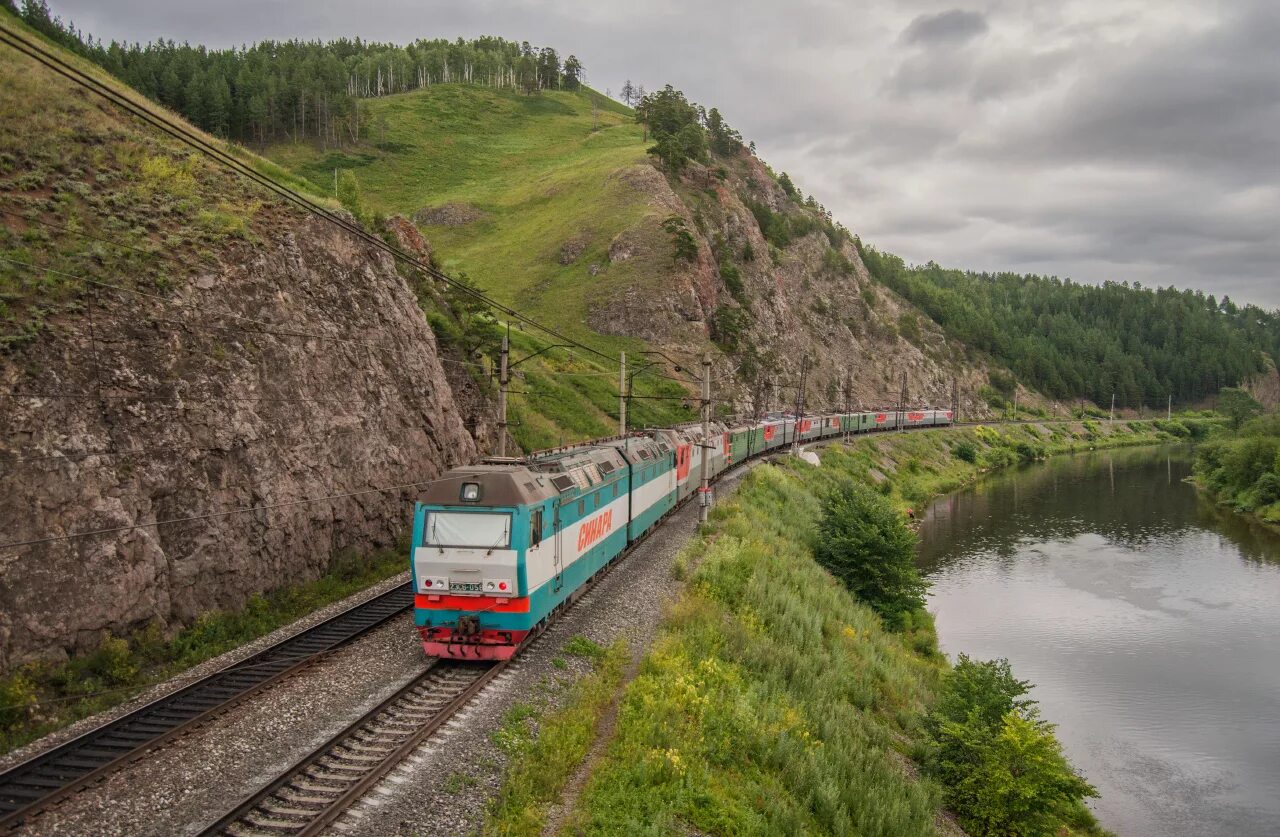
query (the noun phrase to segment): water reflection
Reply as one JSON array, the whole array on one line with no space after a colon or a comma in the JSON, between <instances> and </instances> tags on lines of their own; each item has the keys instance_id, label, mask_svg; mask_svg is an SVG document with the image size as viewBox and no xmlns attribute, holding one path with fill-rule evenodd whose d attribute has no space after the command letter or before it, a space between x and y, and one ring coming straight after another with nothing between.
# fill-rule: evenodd
<instances>
[{"instance_id":1,"label":"water reflection","mask_svg":"<svg viewBox=\"0 0 1280 837\"><path fill-rule=\"evenodd\" d=\"M1095 807L1105 825L1123 834L1272 834L1280 812L1280 666L1274 638L1280 634L1280 538L1272 531L1214 507L1183 482L1190 470L1191 454L1185 449L1085 453L994 478L971 490L940 499L927 510L921 530L920 562L934 583L929 606L937 613L940 640L946 652L1010 658L1018 675L1034 681L1047 718L1057 723L1068 753L1104 795Z\"/></svg>"}]
</instances>

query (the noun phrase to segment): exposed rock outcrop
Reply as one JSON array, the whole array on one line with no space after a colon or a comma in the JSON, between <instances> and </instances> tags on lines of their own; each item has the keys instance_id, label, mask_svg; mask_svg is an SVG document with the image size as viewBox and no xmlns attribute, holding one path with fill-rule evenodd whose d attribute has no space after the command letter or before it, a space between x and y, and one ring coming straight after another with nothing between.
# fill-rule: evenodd
<instances>
[{"instance_id":1,"label":"exposed rock outcrop","mask_svg":"<svg viewBox=\"0 0 1280 837\"><path fill-rule=\"evenodd\" d=\"M740 357L724 363L730 369L751 346L764 372L729 395L740 409L781 408L795 397L766 393L770 377L793 384L806 357L809 367L810 403L843 404L847 375L854 406L895 403L904 371L911 402L950 404L954 377L966 415L982 414L988 408L973 396L987 381L985 366L963 357L963 347L952 346L939 328L889 289L871 281L854 243L846 238L835 247L816 226L781 249L770 245L747 200L781 214L801 212L756 157L744 153L718 172L693 164L676 187L651 165L631 166L612 176L646 196L649 212L610 242L608 271L625 266L630 272L622 282L602 282L588 323L599 332L640 338L661 345L700 352L709 338ZM697 256L672 261L672 237L661 223L673 215L680 217L697 245ZM735 290L722 275L722 264L737 276ZM907 340L900 332L904 325L915 330Z\"/></svg>"},{"instance_id":2,"label":"exposed rock outcrop","mask_svg":"<svg viewBox=\"0 0 1280 837\"><path fill-rule=\"evenodd\" d=\"M479 209L466 203L451 202L439 206L422 208L415 213L413 219L418 225L454 227L463 226L483 218L485 214Z\"/></svg>"},{"instance_id":3,"label":"exposed rock outcrop","mask_svg":"<svg viewBox=\"0 0 1280 837\"><path fill-rule=\"evenodd\" d=\"M417 486L477 454L438 356L437 343L412 293L388 256L321 221L291 215L267 240L220 252L221 268L199 276L165 298L102 292L87 316L67 316L38 341L0 360L0 386L17 396L0 402L0 510L4 542L37 542L0 551L0 668L93 647L104 630L120 634L156 619L169 629L189 622L205 609L239 607L254 593L318 577L342 550L392 546L406 525ZM85 537L63 537L100 530L119 530Z\"/></svg>"}]
</instances>

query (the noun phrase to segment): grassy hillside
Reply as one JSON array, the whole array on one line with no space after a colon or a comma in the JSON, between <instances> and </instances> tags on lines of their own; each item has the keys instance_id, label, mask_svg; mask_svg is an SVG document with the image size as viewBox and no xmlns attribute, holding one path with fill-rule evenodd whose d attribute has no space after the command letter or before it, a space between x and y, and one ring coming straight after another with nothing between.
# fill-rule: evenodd
<instances>
[{"instance_id":1,"label":"grassy hillside","mask_svg":"<svg viewBox=\"0 0 1280 837\"><path fill-rule=\"evenodd\" d=\"M943 790L911 764L928 764L931 746L923 720L948 675L927 619L897 633L815 562L811 546L824 494L845 479L874 485L899 508L916 507L936 493L955 489L988 471L1061 452L1152 443L1187 432L1180 423L1164 431L1149 423L1098 424L1085 422L882 435L822 449L820 468L789 457L751 472L732 499L714 508L710 523L677 561L677 569L692 574L635 678L622 691L617 724L600 763L593 770L566 833L865 834L936 834ZM1100 833L1087 810L1072 808L1061 833Z\"/></svg>"},{"instance_id":2,"label":"grassy hillside","mask_svg":"<svg viewBox=\"0 0 1280 837\"><path fill-rule=\"evenodd\" d=\"M294 211L271 199L265 191L150 128L123 116L119 109L5 46L0 52L0 197L0 347L18 345L34 338L63 312L81 310L86 289L82 276L162 294L233 246L267 232L275 220ZM64 59L87 72L121 96L155 107L87 62L58 50ZM306 186L271 163L237 149L240 159L295 188ZM0 14L1 24L20 32L27 30L11 18ZM222 147L221 141L203 135L204 141Z\"/></svg>"},{"instance_id":3,"label":"grassy hillside","mask_svg":"<svg viewBox=\"0 0 1280 837\"><path fill-rule=\"evenodd\" d=\"M609 241L648 211L642 195L614 176L617 171L646 160L642 131L622 106L589 91L574 93L547 91L534 95L467 85L437 85L427 89L368 101L371 138L353 151L324 151L306 143L272 145L265 155L318 184L333 184L335 169L354 172L364 198L375 211L413 216L425 207L457 204L456 220L416 218L449 273L463 272L500 300L611 349L638 348L636 343L597 336L584 325L588 299L600 280L589 272L592 264L610 269L610 283L625 280L633 264L609 265L605 257ZM583 239L586 247L569 265L561 262L561 246L575 237Z\"/></svg>"}]
</instances>

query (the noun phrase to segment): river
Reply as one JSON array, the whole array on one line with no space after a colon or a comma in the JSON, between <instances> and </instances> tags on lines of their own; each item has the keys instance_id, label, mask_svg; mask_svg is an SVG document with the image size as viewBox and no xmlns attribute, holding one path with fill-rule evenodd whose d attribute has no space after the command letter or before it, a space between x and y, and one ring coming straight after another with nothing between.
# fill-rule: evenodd
<instances>
[{"instance_id":1,"label":"river","mask_svg":"<svg viewBox=\"0 0 1280 837\"><path fill-rule=\"evenodd\" d=\"M1104 826L1122 835L1274 835L1280 832L1280 534L1208 505L1184 479L1190 473L1191 453L1184 449L1147 448L1062 457L985 480L979 486L937 499L927 510L921 525L920 564L932 584L928 607L936 613L940 646L950 657L962 652L979 659L1009 658L1015 675L1032 683L1044 717L1055 724L1069 759L1102 794L1090 804Z\"/></svg>"}]
</instances>

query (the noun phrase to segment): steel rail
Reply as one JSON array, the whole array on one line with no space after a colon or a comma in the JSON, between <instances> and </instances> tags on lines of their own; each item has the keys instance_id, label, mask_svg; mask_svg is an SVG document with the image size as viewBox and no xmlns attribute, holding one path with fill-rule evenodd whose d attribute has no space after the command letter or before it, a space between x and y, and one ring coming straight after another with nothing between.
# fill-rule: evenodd
<instances>
[{"instance_id":1,"label":"steel rail","mask_svg":"<svg viewBox=\"0 0 1280 837\"><path fill-rule=\"evenodd\" d=\"M167 740L206 721L410 608L413 601L411 584L407 582L269 646L246 659L223 668L94 729L32 757L0 774L0 829L10 829L68 795L134 761Z\"/></svg>"},{"instance_id":2,"label":"steel rail","mask_svg":"<svg viewBox=\"0 0 1280 837\"><path fill-rule=\"evenodd\" d=\"M413 592L408 582L247 658L22 763L0 775L0 828L11 828L65 796L135 760L173 736L198 725L412 606ZM693 493L675 505L656 525L633 542L568 599L524 642L524 647L600 581L606 573L649 539L666 521L694 499ZM204 833L217 833L288 781L294 767ZM728 467L715 478L714 483L756 460L774 459L786 449L761 450ZM385 770L357 786L334 813L334 818L383 774ZM812 439L803 446L820 445L849 441L845 433ZM397 762L440 725L431 722L397 758ZM387 700L393 700L420 681L419 677ZM475 691L468 691L450 711L455 712ZM908 430L942 429L946 426L903 427ZM348 727L339 737L354 731ZM307 759L319 758L319 750Z\"/></svg>"},{"instance_id":3,"label":"steel rail","mask_svg":"<svg viewBox=\"0 0 1280 837\"><path fill-rule=\"evenodd\" d=\"M260 834L308 836L318 834L410 754L507 667L507 662L486 664L436 659L418 676L307 755L199 834L243 837Z\"/></svg>"}]
</instances>

